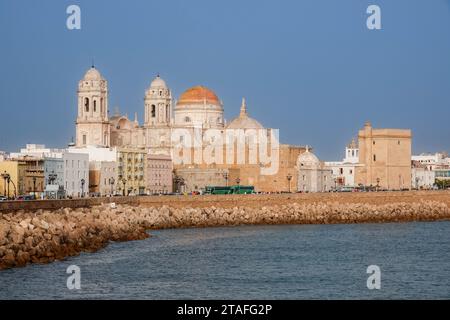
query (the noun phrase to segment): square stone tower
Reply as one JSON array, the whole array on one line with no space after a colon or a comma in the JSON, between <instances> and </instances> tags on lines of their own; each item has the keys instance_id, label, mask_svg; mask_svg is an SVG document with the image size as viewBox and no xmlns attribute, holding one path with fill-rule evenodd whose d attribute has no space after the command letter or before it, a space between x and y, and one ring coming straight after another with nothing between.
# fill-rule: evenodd
<instances>
[{"instance_id":1,"label":"square stone tower","mask_svg":"<svg viewBox=\"0 0 450 320\"><path fill-rule=\"evenodd\" d=\"M358 185L377 187L381 189L395 190L411 188L411 141L412 135L409 129L373 129L370 122L366 122L364 128L360 130L358 135L359 147L359 162L361 166L356 168L355 183Z\"/></svg>"}]
</instances>

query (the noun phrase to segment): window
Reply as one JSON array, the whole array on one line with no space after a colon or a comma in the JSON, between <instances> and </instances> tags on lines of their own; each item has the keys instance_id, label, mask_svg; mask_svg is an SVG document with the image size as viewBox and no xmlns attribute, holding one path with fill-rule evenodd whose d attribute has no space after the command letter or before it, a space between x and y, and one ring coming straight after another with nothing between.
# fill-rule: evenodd
<instances>
[{"instance_id":1,"label":"window","mask_svg":"<svg viewBox=\"0 0 450 320\"><path fill-rule=\"evenodd\" d=\"M153 119L156 115L156 107L157 106L153 105L151 107L151 116Z\"/></svg>"},{"instance_id":2,"label":"window","mask_svg":"<svg viewBox=\"0 0 450 320\"><path fill-rule=\"evenodd\" d=\"M185 119L185 122L191 122L191 119L189 117L185 117L184 121Z\"/></svg>"},{"instance_id":3,"label":"window","mask_svg":"<svg viewBox=\"0 0 450 320\"><path fill-rule=\"evenodd\" d=\"M343 168L340 168L339 171L339 172L342 176L343 172Z\"/></svg>"},{"instance_id":4,"label":"window","mask_svg":"<svg viewBox=\"0 0 450 320\"><path fill-rule=\"evenodd\" d=\"M97 103L96 105L96 100L94 100L93 103L93 111L96 112L96 107Z\"/></svg>"},{"instance_id":5,"label":"window","mask_svg":"<svg viewBox=\"0 0 450 320\"><path fill-rule=\"evenodd\" d=\"M83 135L82 137L83 143L83 145L86 145L86 139L87 141L86 136L87 135Z\"/></svg>"},{"instance_id":6,"label":"window","mask_svg":"<svg viewBox=\"0 0 450 320\"><path fill-rule=\"evenodd\" d=\"M87 98L85 98L85 103L84 104L86 113L87 112L89 112L89 99Z\"/></svg>"},{"instance_id":7,"label":"window","mask_svg":"<svg viewBox=\"0 0 450 320\"><path fill-rule=\"evenodd\" d=\"M353 174L353 170L351 168L349 171L350 174Z\"/></svg>"},{"instance_id":8,"label":"window","mask_svg":"<svg viewBox=\"0 0 450 320\"><path fill-rule=\"evenodd\" d=\"M400 145L400 140L398 140L398 145Z\"/></svg>"},{"instance_id":9,"label":"window","mask_svg":"<svg viewBox=\"0 0 450 320\"><path fill-rule=\"evenodd\" d=\"M376 162L376 155L374 153L373 157L373 161Z\"/></svg>"},{"instance_id":10,"label":"window","mask_svg":"<svg viewBox=\"0 0 450 320\"><path fill-rule=\"evenodd\" d=\"M373 145L375 145L375 141L373 141Z\"/></svg>"}]
</instances>

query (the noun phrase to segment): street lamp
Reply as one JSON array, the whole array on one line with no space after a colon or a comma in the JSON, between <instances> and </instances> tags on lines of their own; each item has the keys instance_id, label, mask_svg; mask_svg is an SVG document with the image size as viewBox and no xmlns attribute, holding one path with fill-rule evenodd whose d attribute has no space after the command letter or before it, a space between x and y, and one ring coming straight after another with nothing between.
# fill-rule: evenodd
<instances>
[{"instance_id":1,"label":"street lamp","mask_svg":"<svg viewBox=\"0 0 450 320\"><path fill-rule=\"evenodd\" d=\"M82 190L81 197L84 197L84 191L85 179L81 179L81 188Z\"/></svg>"},{"instance_id":2,"label":"street lamp","mask_svg":"<svg viewBox=\"0 0 450 320\"><path fill-rule=\"evenodd\" d=\"M12 180L11 179L10 175L8 173L7 176L7 180L8 188L7 186L8 195L8 199L9 197L10 191L9 184L12 183L14 187L14 199L17 195L17 190L16 186Z\"/></svg>"},{"instance_id":3,"label":"street lamp","mask_svg":"<svg viewBox=\"0 0 450 320\"><path fill-rule=\"evenodd\" d=\"M123 187L123 196L125 196L126 182L128 181L124 178L122 179Z\"/></svg>"},{"instance_id":4,"label":"street lamp","mask_svg":"<svg viewBox=\"0 0 450 320\"><path fill-rule=\"evenodd\" d=\"M287 175L288 185L288 190L290 194L291 192L291 185L292 175L290 173Z\"/></svg>"},{"instance_id":5,"label":"street lamp","mask_svg":"<svg viewBox=\"0 0 450 320\"><path fill-rule=\"evenodd\" d=\"M37 177L33 176L33 196L36 200L36 178Z\"/></svg>"},{"instance_id":6,"label":"street lamp","mask_svg":"<svg viewBox=\"0 0 450 320\"><path fill-rule=\"evenodd\" d=\"M7 193L8 200L10 197L10 186L9 188L10 183L12 183L14 187L14 196L15 198L17 194L17 190L16 186L12 180L10 174L5 171L1 175L4 180L4 193L5 197ZM6 190L6 186L7 184L7 188Z\"/></svg>"},{"instance_id":7,"label":"street lamp","mask_svg":"<svg viewBox=\"0 0 450 320\"><path fill-rule=\"evenodd\" d=\"M224 172L223 175L223 176L226 181L226 186L228 186L228 182L229 176L228 172Z\"/></svg>"},{"instance_id":8,"label":"street lamp","mask_svg":"<svg viewBox=\"0 0 450 320\"><path fill-rule=\"evenodd\" d=\"M4 180L4 191L3 193L5 197L6 195L6 189L7 181L9 177L9 175L5 170L5 172L1 174L1 176ZM8 196L6 197L9 197L9 193L8 191Z\"/></svg>"},{"instance_id":9,"label":"street lamp","mask_svg":"<svg viewBox=\"0 0 450 320\"><path fill-rule=\"evenodd\" d=\"M115 181L114 177L110 177L112 178L109 178L109 183L111 187L111 197L113 194L113 187L115 183Z\"/></svg>"}]
</instances>

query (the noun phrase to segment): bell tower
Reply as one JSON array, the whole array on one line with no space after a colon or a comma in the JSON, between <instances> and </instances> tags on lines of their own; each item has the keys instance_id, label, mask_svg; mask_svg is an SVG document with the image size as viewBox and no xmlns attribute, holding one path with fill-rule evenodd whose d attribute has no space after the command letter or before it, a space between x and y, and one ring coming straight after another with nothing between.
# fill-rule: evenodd
<instances>
[{"instance_id":1,"label":"bell tower","mask_svg":"<svg viewBox=\"0 0 450 320\"><path fill-rule=\"evenodd\" d=\"M150 86L146 92L144 100L145 114L144 125L147 127L170 126L171 122L172 114L172 98L170 89L167 86L164 80L163 81L158 74L157 77L152 81Z\"/></svg>"},{"instance_id":2,"label":"bell tower","mask_svg":"<svg viewBox=\"0 0 450 320\"><path fill-rule=\"evenodd\" d=\"M91 145L106 147L110 146L110 126L108 118L108 93L107 82L93 65L85 74L82 80L79 81L78 90L78 113L76 121L76 147L83 147Z\"/></svg>"}]
</instances>

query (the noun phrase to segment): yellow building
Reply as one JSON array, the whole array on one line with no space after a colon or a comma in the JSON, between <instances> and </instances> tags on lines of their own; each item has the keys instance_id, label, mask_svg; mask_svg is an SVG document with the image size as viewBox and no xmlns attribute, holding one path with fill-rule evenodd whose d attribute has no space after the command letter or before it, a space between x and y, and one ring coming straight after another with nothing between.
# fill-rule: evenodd
<instances>
[{"instance_id":1,"label":"yellow building","mask_svg":"<svg viewBox=\"0 0 450 320\"><path fill-rule=\"evenodd\" d=\"M44 160L26 156L28 157L22 157L15 159L0 162L0 186L0 194L11 197L28 194L35 194L38 199L44 191L44 180L43 161ZM9 196L8 194L8 183L4 178L8 173L10 178L9 188Z\"/></svg>"},{"instance_id":2,"label":"yellow building","mask_svg":"<svg viewBox=\"0 0 450 320\"><path fill-rule=\"evenodd\" d=\"M18 194L17 186L19 185L19 161L0 161L0 195L8 197L13 197ZM9 188L6 179L5 179L8 174L10 179Z\"/></svg>"},{"instance_id":3,"label":"yellow building","mask_svg":"<svg viewBox=\"0 0 450 320\"><path fill-rule=\"evenodd\" d=\"M118 193L127 195L136 194L141 194L145 193L146 186L145 179L145 172L147 152L142 148L118 148L117 170L116 189Z\"/></svg>"},{"instance_id":4,"label":"yellow building","mask_svg":"<svg viewBox=\"0 0 450 320\"><path fill-rule=\"evenodd\" d=\"M381 189L393 190L406 189L411 188L411 130L407 129L374 129L368 121L362 130L359 131L358 139L359 141L359 162L361 166L356 168L355 183L359 185L377 187Z\"/></svg>"}]
</instances>

